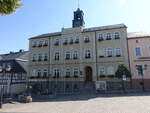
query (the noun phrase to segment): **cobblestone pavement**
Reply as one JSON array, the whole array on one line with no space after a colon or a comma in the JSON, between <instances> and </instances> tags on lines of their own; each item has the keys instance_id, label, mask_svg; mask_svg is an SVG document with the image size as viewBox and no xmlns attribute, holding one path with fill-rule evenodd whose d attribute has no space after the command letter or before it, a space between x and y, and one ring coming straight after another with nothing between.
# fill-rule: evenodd
<instances>
[{"instance_id":1,"label":"cobblestone pavement","mask_svg":"<svg viewBox=\"0 0 150 113\"><path fill-rule=\"evenodd\" d=\"M24 104L17 103L15 104L6 104L2 107L4 108L0 110L0 113L2 112L17 113L22 113L20 112L29 113L35 112L38 113L150 113L150 94L129 94L127 95L104 95L106 96L100 95L86 95L66 96L53 99L39 100L41 101L36 100L35 102Z\"/></svg>"}]
</instances>

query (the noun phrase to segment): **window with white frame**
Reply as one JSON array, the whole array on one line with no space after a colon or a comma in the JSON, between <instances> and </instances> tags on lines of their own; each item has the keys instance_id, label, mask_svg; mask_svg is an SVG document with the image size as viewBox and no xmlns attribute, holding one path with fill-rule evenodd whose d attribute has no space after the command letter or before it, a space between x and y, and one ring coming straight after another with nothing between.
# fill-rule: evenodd
<instances>
[{"instance_id":1,"label":"window with white frame","mask_svg":"<svg viewBox=\"0 0 150 113\"><path fill-rule=\"evenodd\" d=\"M115 74L113 66L109 66L107 69L107 75L114 75Z\"/></svg>"},{"instance_id":2,"label":"window with white frame","mask_svg":"<svg viewBox=\"0 0 150 113\"><path fill-rule=\"evenodd\" d=\"M66 77L70 77L71 75L70 69L68 69L70 68L66 69Z\"/></svg>"},{"instance_id":3,"label":"window with white frame","mask_svg":"<svg viewBox=\"0 0 150 113\"><path fill-rule=\"evenodd\" d=\"M103 38L103 34L98 34L98 40L103 40L104 36Z\"/></svg>"},{"instance_id":4,"label":"window with white frame","mask_svg":"<svg viewBox=\"0 0 150 113\"><path fill-rule=\"evenodd\" d=\"M38 59L37 58L36 54L33 54L32 59L33 63L34 62Z\"/></svg>"},{"instance_id":5,"label":"window with white frame","mask_svg":"<svg viewBox=\"0 0 150 113\"><path fill-rule=\"evenodd\" d=\"M67 60L71 59L71 55L70 52L67 51L66 54L65 59Z\"/></svg>"},{"instance_id":6,"label":"window with white frame","mask_svg":"<svg viewBox=\"0 0 150 113\"><path fill-rule=\"evenodd\" d=\"M74 68L74 77L78 77L79 75L79 69L78 68Z\"/></svg>"},{"instance_id":7,"label":"window with white frame","mask_svg":"<svg viewBox=\"0 0 150 113\"><path fill-rule=\"evenodd\" d=\"M116 48L115 51L115 55L119 57L120 55L121 57L121 49L120 48Z\"/></svg>"},{"instance_id":8,"label":"window with white frame","mask_svg":"<svg viewBox=\"0 0 150 113\"><path fill-rule=\"evenodd\" d=\"M45 40L43 44L43 46L48 46L48 40Z\"/></svg>"},{"instance_id":9,"label":"window with white frame","mask_svg":"<svg viewBox=\"0 0 150 113\"><path fill-rule=\"evenodd\" d=\"M75 43L79 43L79 37L76 37L75 42Z\"/></svg>"},{"instance_id":10,"label":"window with white frame","mask_svg":"<svg viewBox=\"0 0 150 113\"><path fill-rule=\"evenodd\" d=\"M68 39L66 39L68 38L64 39L64 44L67 44L68 43Z\"/></svg>"},{"instance_id":11,"label":"window with white frame","mask_svg":"<svg viewBox=\"0 0 150 113\"><path fill-rule=\"evenodd\" d=\"M38 73L38 77L41 77L42 76L41 71L39 68Z\"/></svg>"},{"instance_id":12,"label":"window with white frame","mask_svg":"<svg viewBox=\"0 0 150 113\"><path fill-rule=\"evenodd\" d=\"M42 61L42 56L43 55L39 54L38 59L38 61Z\"/></svg>"},{"instance_id":13,"label":"window with white frame","mask_svg":"<svg viewBox=\"0 0 150 113\"><path fill-rule=\"evenodd\" d=\"M54 43L55 45L59 45L59 39L55 39Z\"/></svg>"},{"instance_id":14,"label":"window with white frame","mask_svg":"<svg viewBox=\"0 0 150 113\"><path fill-rule=\"evenodd\" d=\"M85 58L91 58L91 55L90 50L85 50Z\"/></svg>"},{"instance_id":15,"label":"window with white frame","mask_svg":"<svg viewBox=\"0 0 150 113\"><path fill-rule=\"evenodd\" d=\"M120 33L119 32L115 32L115 36L114 34L115 38L116 39L120 39Z\"/></svg>"},{"instance_id":16,"label":"window with white frame","mask_svg":"<svg viewBox=\"0 0 150 113\"><path fill-rule=\"evenodd\" d=\"M112 36L111 37L111 33L107 33L106 38L107 40L111 40Z\"/></svg>"},{"instance_id":17,"label":"window with white frame","mask_svg":"<svg viewBox=\"0 0 150 113\"><path fill-rule=\"evenodd\" d=\"M113 51L112 53L112 48L107 48L106 51L106 56L111 57L112 57Z\"/></svg>"},{"instance_id":18,"label":"window with white frame","mask_svg":"<svg viewBox=\"0 0 150 113\"><path fill-rule=\"evenodd\" d=\"M48 72L47 69L44 69L43 76L46 77L48 76Z\"/></svg>"},{"instance_id":19,"label":"window with white frame","mask_svg":"<svg viewBox=\"0 0 150 113\"><path fill-rule=\"evenodd\" d=\"M85 42L89 42L90 41L90 37L89 36L85 36L84 39Z\"/></svg>"},{"instance_id":20,"label":"window with white frame","mask_svg":"<svg viewBox=\"0 0 150 113\"><path fill-rule=\"evenodd\" d=\"M54 75L53 73L54 76L52 77L57 77L57 79L60 75L60 73L59 69L55 68L57 69L54 69Z\"/></svg>"},{"instance_id":21,"label":"window with white frame","mask_svg":"<svg viewBox=\"0 0 150 113\"><path fill-rule=\"evenodd\" d=\"M48 56L46 52L44 55L44 61L47 61L48 60Z\"/></svg>"},{"instance_id":22,"label":"window with white frame","mask_svg":"<svg viewBox=\"0 0 150 113\"><path fill-rule=\"evenodd\" d=\"M60 57L59 52L55 52L55 58L54 56L55 62L57 59L58 61Z\"/></svg>"},{"instance_id":23,"label":"window with white frame","mask_svg":"<svg viewBox=\"0 0 150 113\"><path fill-rule=\"evenodd\" d=\"M32 47L36 47L37 46L37 42L32 42Z\"/></svg>"},{"instance_id":24,"label":"window with white frame","mask_svg":"<svg viewBox=\"0 0 150 113\"><path fill-rule=\"evenodd\" d=\"M74 51L73 54L73 59L78 59L79 58L78 51Z\"/></svg>"},{"instance_id":25,"label":"window with white frame","mask_svg":"<svg viewBox=\"0 0 150 113\"><path fill-rule=\"evenodd\" d=\"M136 65L137 71L137 73L139 76L143 76L144 74L143 65Z\"/></svg>"},{"instance_id":26,"label":"window with white frame","mask_svg":"<svg viewBox=\"0 0 150 113\"><path fill-rule=\"evenodd\" d=\"M105 68L104 67L100 67L100 72L99 70L100 75L105 75Z\"/></svg>"},{"instance_id":27,"label":"window with white frame","mask_svg":"<svg viewBox=\"0 0 150 113\"><path fill-rule=\"evenodd\" d=\"M141 56L141 49L142 48L138 47L136 48L135 49L135 55L137 56Z\"/></svg>"},{"instance_id":28,"label":"window with white frame","mask_svg":"<svg viewBox=\"0 0 150 113\"><path fill-rule=\"evenodd\" d=\"M43 41L39 41L38 47L42 47L43 45Z\"/></svg>"},{"instance_id":29,"label":"window with white frame","mask_svg":"<svg viewBox=\"0 0 150 113\"><path fill-rule=\"evenodd\" d=\"M70 38L70 44L73 44L74 41L73 38Z\"/></svg>"}]
</instances>

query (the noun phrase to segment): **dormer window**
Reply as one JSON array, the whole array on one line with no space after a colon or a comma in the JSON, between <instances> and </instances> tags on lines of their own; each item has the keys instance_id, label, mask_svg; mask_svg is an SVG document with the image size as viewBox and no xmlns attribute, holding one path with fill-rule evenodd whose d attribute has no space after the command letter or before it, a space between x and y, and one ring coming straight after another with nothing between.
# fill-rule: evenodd
<instances>
[{"instance_id":1,"label":"dormer window","mask_svg":"<svg viewBox=\"0 0 150 113\"><path fill-rule=\"evenodd\" d=\"M115 32L115 39L120 39L120 33L119 32Z\"/></svg>"},{"instance_id":2,"label":"dormer window","mask_svg":"<svg viewBox=\"0 0 150 113\"><path fill-rule=\"evenodd\" d=\"M42 47L43 43L43 41L40 41L38 45L38 47Z\"/></svg>"},{"instance_id":3,"label":"dormer window","mask_svg":"<svg viewBox=\"0 0 150 113\"><path fill-rule=\"evenodd\" d=\"M111 38L112 38L110 33L107 33L106 38L107 40L111 40Z\"/></svg>"},{"instance_id":4,"label":"dormer window","mask_svg":"<svg viewBox=\"0 0 150 113\"><path fill-rule=\"evenodd\" d=\"M46 39L43 44L43 46L48 46L48 41Z\"/></svg>"},{"instance_id":5,"label":"dormer window","mask_svg":"<svg viewBox=\"0 0 150 113\"><path fill-rule=\"evenodd\" d=\"M54 43L56 47L57 46L59 45L59 39L56 39Z\"/></svg>"},{"instance_id":6,"label":"dormer window","mask_svg":"<svg viewBox=\"0 0 150 113\"><path fill-rule=\"evenodd\" d=\"M79 44L79 40L78 36L75 40L76 45L78 42Z\"/></svg>"},{"instance_id":7,"label":"dormer window","mask_svg":"<svg viewBox=\"0 0 150 113\"><path fill-rule=\"evenodd\" d=\"M65 39L64 41L64 45L67 45L68 43L68 39Z\"/></svg>"},{"instance_id":8,"label":"dormer window","mask_svg":"<svg viewBox=\"0 0 150 113\"><path fill-rule=\"evenodd\" d=\"M33 48L37 46L37 42L33 42L32 45Z\"/></svg>"},{"instance_id":9,"label":"dormer window","mask_svg":"<svg viewBox=\"0 0 150 113\"><path fill-rule=\"evenodd\" d=\"M72 37L70 40L70 44L73 44L73 40L74 41Z\"/></svg>"},{"instance_id":10,"label":"dormer window","mask_svg":"<svg viewBox=\"0 0 150 113\"><path fill-rule=\"evenodd\" d=\"M98 41L102 41L103 39L103 34L99 34L98 37Z\"/></svg>"},{"instance_id":11,"label":"dormer window","mask_svg":"<svg viewBox=\"0 0 150 113\"><path fill-rule=\"evenodd\" d=\"M90 38L91 37L87 36L85 37L84 38L84 42L86 43L90 42Z\"/></svg>"}]
</instances>

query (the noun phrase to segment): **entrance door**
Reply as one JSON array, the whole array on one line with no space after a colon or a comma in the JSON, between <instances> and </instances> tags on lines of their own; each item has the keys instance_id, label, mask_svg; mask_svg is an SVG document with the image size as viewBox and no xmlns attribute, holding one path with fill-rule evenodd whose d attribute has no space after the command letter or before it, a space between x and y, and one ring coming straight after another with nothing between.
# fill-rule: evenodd
<instances>
[{"instance_id":1,"label":"entrance door","mask_svg":"<svg viewBox=\"0 0 150 113\"><path fill-rule=\"evenodd\" d=\"M85 68L86 80L84 81L88 82L92 82L92 68L88 66L88 67Z\"/></svg>"}]
</instances>

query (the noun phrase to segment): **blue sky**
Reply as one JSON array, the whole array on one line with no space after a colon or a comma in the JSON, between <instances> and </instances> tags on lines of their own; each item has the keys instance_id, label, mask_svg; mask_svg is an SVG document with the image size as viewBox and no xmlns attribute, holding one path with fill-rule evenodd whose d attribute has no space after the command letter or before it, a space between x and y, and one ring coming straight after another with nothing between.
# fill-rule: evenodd
<instances>
[{"instance_id":1,"label":"blue sky","mask_svg":"<svg viewBox=\"0 0 150 113\"><path fill-rule=\"evenodd\" d=\"M0 16L0 53L6 53L10 51L17 51L20 49L28 50L28 39L31 37L45 33L55 32L60 31L62 27L68 28L72 26L73 13L77 8L78 0L44 0L39 2L38 0L23 0L22 2L23 6L19 9L18 9L16 13L8 16ZM149 4L150 4L150 0L80 0L80 8L84 11L85 17L84 15L85 21L85 27L94 27L99 26L116 24L123 23L127 25L128 27L128 32L145 31L150 31L149 26L150 28L150 17L149 13L150 9Z\"/></svg>"}]
</instances>

